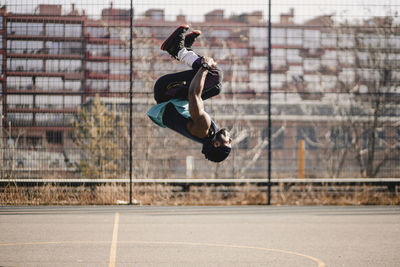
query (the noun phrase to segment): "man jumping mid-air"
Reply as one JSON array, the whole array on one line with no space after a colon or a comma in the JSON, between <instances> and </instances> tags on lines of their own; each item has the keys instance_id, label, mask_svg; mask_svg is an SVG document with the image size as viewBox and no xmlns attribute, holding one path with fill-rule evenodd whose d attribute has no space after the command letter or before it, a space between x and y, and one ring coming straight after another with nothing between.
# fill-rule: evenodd
<instances>
[{"instance_id":1,"label":"man jumping mid-air","mask_svg":"<svg viewBox=\"0 0 400 267\"><path fill-rule=\"evenodd\" d=\"M189 27L188 25L182 25L175 30L162 44L161 49L167 52L174 58L186 64L192 69L186 71L164 75L157 80L154 87L154 97L157 103L146 113L155 123L162 127L167 127L190 139L203 144L202 152L208 160L215 162L220 162L227 158L231 150L231 144L232 140L228 131L224 128L219 130L218 127L211 118L204 110L204 105L203 101L219 94L221 90L222 72L216 65L213 59L208 57L201 57L194 53L191 48L196 38L200 35L200 31L193 31L187 34Z\"/></svg>"}]
</instances>

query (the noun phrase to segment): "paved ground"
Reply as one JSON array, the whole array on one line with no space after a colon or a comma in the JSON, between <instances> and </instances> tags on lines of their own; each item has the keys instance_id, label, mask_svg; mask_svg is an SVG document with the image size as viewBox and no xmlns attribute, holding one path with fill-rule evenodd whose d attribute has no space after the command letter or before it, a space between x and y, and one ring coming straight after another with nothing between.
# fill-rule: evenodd
<instances>
[{"instance_id":1,"label":"paved ground","mask_svg":"<svg viewBox=\"0 0 400 267\"><path fill-rule=\"evenodd\" d=\"M115 206L95 207L0 207L0 266L219 266L396 266L400 266L400 207L267 207L255 206L233 207L143 207Z\"/></svg>"}]
</instances>

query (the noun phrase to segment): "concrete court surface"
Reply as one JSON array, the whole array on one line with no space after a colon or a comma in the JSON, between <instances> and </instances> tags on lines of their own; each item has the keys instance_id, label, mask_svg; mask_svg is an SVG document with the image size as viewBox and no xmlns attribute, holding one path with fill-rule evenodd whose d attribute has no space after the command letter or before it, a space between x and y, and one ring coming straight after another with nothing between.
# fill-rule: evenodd
<instances>
[{"instance_id":1,"label":"concrete court surface","mask_svg":"<svg viewBox=\"0 0 400 267\"><path fill-rule=\"evenodd\" d=\"M213 207L166 207L114 206L47 206L43 207L0 207L0 266L219 266L396 266L400 266L400 206L383 206L323 207L319 206L303 207L257 206Z\"/></svg>"}]
</instances>

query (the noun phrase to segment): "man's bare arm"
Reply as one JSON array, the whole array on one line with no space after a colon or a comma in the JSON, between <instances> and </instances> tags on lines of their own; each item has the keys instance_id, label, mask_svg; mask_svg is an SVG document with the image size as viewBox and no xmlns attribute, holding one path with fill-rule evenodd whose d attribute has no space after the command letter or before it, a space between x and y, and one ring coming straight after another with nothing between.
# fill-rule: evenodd
<instances>
[{"instance_id":1,"label":"man's bare arm","mask_svg":"<svg viewBox=\"0 0 400 267\"><path fill-rule=\"evenodd\" d=\"M201 96L204 86L205 79L208 72L209 71L203 68L200 68L191 82L189 89L188 97L189 101L189 110L191 117L193 121L196 121L203 116L204 112L204 104L202 99Z\"/></svg>"},{"instance_id":2,"label":"man's bare arm","mask_svg":"<svg viewBox=\"0 0 400 267\"><path fill-rule=\"evenodd\" d=\"M201 67L196 74L191 83L189 87L188 100L189 98L189 110L192 120L192 121L188 126L188 130L193 134L199 137L204 137L208 132L209 128L211 124L211 119L208 114L204 110L204 104L201 96L204 86L205 81L208 71L206 68ZM213 67L217 64L210 58L204 58L202 62L206 62L209 66Z\"/></svg>"},{"instance_id":3,"label":"man's bare arm","mask_svg":"<svg viewBox=\"0 0 400 267\"><path fill-rule=\"evenodd\" d=\"M191 116L194 121L196 120L204 114L204 105L203 101L201 97L204 86L205 81L208 70L202 67L201 66L192 81L189 87L189 91L188 95L189 101L189 109ZM212 58L206 57L202 59L202 63L205 62L211 67L215 67L217 65Z\"/></svg>"}]
</instances>

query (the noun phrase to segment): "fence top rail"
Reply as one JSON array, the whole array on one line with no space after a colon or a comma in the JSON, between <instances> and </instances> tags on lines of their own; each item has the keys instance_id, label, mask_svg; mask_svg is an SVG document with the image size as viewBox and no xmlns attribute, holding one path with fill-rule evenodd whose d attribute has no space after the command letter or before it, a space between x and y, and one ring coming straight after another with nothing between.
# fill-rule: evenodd
<instances>
[{"instance_id":1,"label":"fence top rail","mask_svg":"<svg viewBox=\"0 0 400 267\"><path fill-rule=\"evenodd\" d=\"M284 183L295 183L299 184L304 183L400 183L400 178L300 178L286 178L276 179L271 179L271 183L275 184ZM180 179L133 179L132 182L136 184L148 184L152 183L169 184L232 184L255 183L268 183L268 179L187 179L184 178ZM129 183L130 179L0 179L0 183L76 183L89 184L92 183Z\"/></svg>"}]
</instances>

